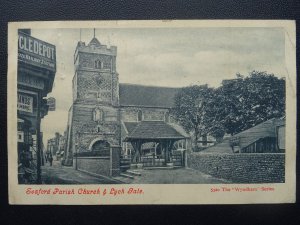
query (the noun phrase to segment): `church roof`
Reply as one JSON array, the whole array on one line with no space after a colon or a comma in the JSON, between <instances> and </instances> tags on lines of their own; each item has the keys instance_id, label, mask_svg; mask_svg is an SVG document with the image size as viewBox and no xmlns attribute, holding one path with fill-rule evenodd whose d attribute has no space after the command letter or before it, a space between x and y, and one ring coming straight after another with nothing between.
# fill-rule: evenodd
<instances>
[{"instance_id":1,"label":"church roof","mask_svg":"<svg viewBox=\"0 0 300 225\"><path fill-rule=\"evenodd\" d=\"M125 139L128 141L133 140L139 139L146 140L170 139L174 139L181 140L179 139L184 139L186 138L170 125L166 123L163 121L140 121L142 122L138 122L134 129L131 130Z\"/></svg>"},{"instance_id":2,"label":"church roof","mask_svg":"<svg viewBox=\"0 0 300 225\"><path fill-rule=\"evenodd\" d=\"M174 98L176 93L178 92L179 88L162 87L148 86L132 84L121 84L119 85L120 99L120 105L123 106L138 106L155 107L170 108L174 106Z\"/></svg>"},{"instance_id":3,"label":"church roof","mask_svg":"<svg viewBox=\"0 0 300 225\"><path fill-rule=\"evenodd\" d=\"M94 37L91 41L90 40L89 46L93 45L96 46L101 46L101 44L98 39Z\"/></svg>"}]
</instances>

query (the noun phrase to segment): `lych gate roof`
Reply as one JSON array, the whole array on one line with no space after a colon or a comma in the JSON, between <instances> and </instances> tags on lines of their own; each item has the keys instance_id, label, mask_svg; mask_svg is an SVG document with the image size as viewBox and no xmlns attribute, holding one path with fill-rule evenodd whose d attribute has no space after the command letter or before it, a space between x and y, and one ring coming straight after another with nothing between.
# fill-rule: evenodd
<instances>
[{"instance_id":1,"label":"lych gate roof","mask_svg":"<svg viewBox=\"0 0 300 225\"><path fill-rule=\"evenodd\" d=\"M179 88L159 87L130 84L120 84L119 87L120 105L123 106L142 106L155 107L170 108L174 106L174 98L176 93L178 92Z\"/></svg>"},{"instance_id":2,"label":"lych gate roof","mask_svg":"<svg viewBox=\"0 0 300 225\"><path fill-rule=\"evenodd\" d=\"M173 123L169 124L178 132L182 135L187 138L190 138L190 135L185 131L183 127L177 124Z\"/></svg>"},{"instance_id":3,"label":"lych gate roof","mask_svg":"<svg viewBox=\"0 0 300 225\"><path fill-rule=\"evenodd\" d=\"M136 123L134 129L127 127L128 132L129 132L125 140L135 140L139 139L148 140L169 139L178 139L178 140L186 138L170 125L162 121L143 121ZM128 124L133 125L132 123L124 123L126 127Z\"/></svg>"}]
</instances>

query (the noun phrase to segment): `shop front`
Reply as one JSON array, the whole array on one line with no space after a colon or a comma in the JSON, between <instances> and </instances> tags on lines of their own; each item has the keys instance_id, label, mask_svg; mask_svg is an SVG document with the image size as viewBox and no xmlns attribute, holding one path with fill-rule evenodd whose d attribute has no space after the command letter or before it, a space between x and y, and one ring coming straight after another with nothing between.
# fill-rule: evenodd
<instances>
[{"instance_id":1,"label":"shop front","mask_svg":"<svg viewBox=\"0 0 300 225\"><path fill-rule=\"evenodd\" d=\"M31 36L31 30L19 30L18 35L18 63L17 78L18 90L17 97L18 135L18 153L19 175L29 171L36 175L35 183L41 183L42 144L42 140L40 126L41 120L48 112L48 108L46 96L52 91L52 88L56 71L56 55L55 46ZM19 183L23 183L25 179L19 179ZM32 152L35 152L36 157L33 157ZM33 141L33 137L35 137L35 141Z\"/></svg>"}]
</instances>

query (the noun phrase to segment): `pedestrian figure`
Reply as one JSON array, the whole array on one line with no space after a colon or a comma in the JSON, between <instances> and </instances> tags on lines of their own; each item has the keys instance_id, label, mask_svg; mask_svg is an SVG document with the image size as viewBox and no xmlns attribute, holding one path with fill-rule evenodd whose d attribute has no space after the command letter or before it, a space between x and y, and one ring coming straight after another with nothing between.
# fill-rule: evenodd
<instances>
[{"instance_id":1,"label":"pedestrian figure","mask_svg":"<svg viewBox=\"0 0 300 225\"><path fill-rule=\"evenodd\" d=\"M50 164L51 167L52 165L53 159L52 154L50 154L48 159Z\"/></svg>"},{"instance_id":2,"label":"pedestrian figure","mask_svg":"<svg viewBox=\"0 0 300 225\"><path fill-rule=\"evenodd\" d=\"M25 151L23 150L20 155L20 166L24 172L23 176L24 182L25 183L32 183L34 179L33 176L33 171L31 167L32 167L31 161L32 161L31 153L29 151Z\"/></svg>"}]
</instances>

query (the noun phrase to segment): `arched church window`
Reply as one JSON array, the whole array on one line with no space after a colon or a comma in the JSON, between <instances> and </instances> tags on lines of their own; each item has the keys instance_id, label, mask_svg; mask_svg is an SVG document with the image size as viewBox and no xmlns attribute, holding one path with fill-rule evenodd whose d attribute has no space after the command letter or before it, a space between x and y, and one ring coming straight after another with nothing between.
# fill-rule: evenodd
<instances>
[{"instance_id":1,"label":"arched church window","mask_svg":"<svg viewBox=\"0 0 300 225\"><path fill-rule=\"evenodd\" d=\"M100 69L102 69L103 65L103 64L100 60L96 60L95 63L95 68Z\"/></svg>"},{"instance_id":2,"label":"arched church window","mask_svg":"<svg viewBox=\"0 0 300 225\"><path fill-rule=\"evenodd\" d=\"M171 122L170 121L170 116L169 112L165 112L164 117L164 121L167 123Z\"/></svg>"},{"instance_id":3,"label":"arched church window","mask_svg":"<svg viewBox=\"0 0 300 225\"><path fill-rule=\"evenodd\" d=\"M97 108L93 111L93 120L96 121L103 121L103 111L101 109Z\"/></svg>"},{"instance_id":4,"label":"arched church window","mask_svg":"<svg viewBox=\"0 0 300 225\"><path fill-rule=\"evenodd\" d=\"M143 115L141 110L139 110L138 113L137 118L138 116L137 120L138 118L138 121L142 121L142 117Z\"/></svg>"}]
</instances>

